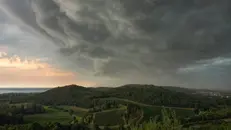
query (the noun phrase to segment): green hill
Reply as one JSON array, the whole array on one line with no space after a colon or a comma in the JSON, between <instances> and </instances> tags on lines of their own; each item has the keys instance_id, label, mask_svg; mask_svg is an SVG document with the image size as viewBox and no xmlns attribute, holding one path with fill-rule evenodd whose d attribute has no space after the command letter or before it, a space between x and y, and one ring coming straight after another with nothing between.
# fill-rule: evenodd
<instances>
[{"instance_id":1,"label":"green hill","mask_svg":"<svg viewBox=\"0 0 231 130\"><path fill-rule=\"evenodd\" d=\"M190 90L183 88L175 88L163 87L151 85L145 85L132 84L114 88L88 88L80 86L74 85L65 86L52 89L45 92L24 98L24 100L29 101L35 101L36 103L40 103L46 105L63 105L76 106L86 108L91 108L93 104L93 99L108 98L118 98L125 99L133 101L150 105L163 106L161 105L172 107L194 107L196 103L200 102L204 104L209 104L209 105L213 104L215 100L209 99L208 101L208 97L205 97L189 93Z\"/></svg>"},{"instance_id":2,"label":"green hill","mask_svg":"<svg viewBox=\"0 0 231 130\"><path fill-rule=\"evenodd\" d=\"M100 93L95 89L91 88L87 88L80 86L74 85L70 85L68 86L60 87L49 90L43 93L37 94L31 97L28 98L30 98L29 100L41 103L41 104L50 105L63 105L74 106L78 106L86 108L89 108L91 104L91 97L94 95Z\"/></svg>"}]
</instances>

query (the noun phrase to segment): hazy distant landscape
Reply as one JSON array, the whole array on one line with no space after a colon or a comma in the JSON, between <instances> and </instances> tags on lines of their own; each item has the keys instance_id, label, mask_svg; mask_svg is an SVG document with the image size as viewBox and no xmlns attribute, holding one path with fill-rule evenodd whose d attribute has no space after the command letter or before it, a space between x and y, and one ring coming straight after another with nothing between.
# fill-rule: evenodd
<instances>
[{"instance_id":1,"label":"hazy distant landscape","mask_svg":"<svg viewBox=\"0 0 231 130\"><path fill-rule=\"evenodd\" d=\"M9 93L39 93L44 92L52 88L0 88L0 94L6 93L4 94Z\"/></svg>"}]
</instances>

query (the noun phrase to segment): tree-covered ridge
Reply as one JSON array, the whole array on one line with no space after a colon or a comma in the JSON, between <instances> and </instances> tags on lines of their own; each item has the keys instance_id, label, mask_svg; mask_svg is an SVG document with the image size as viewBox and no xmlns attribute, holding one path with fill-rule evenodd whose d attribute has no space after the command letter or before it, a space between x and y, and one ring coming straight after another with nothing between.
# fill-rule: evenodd
<instances>
[{"instance_id":1,"label":"tree-covered ridge","mask_svg":"<svg viewBox=\"0 0 231 130\"><path fill-rule=\"evenodd\" d=\"M153 105L161 105L175 107L188 107L192 108L199 103L205 105L216 105L219 98L213 97L213 100L208 97L200 95L192 95L193 91L181 88L175 88L163 87L151 85L136 85L127 85L115 88L87 88L80 86L72 85L61 87L55 88L43 93L38 94L27 97L20 98L21 100L32 101L39 102L37 103L48 105L73 105L86 108L91 108L93 104L92 101L93 99L102 98L112 98L110 97L126 99L146 104ZM19 100L18 97L15 101Z\"/></svg>"}]
</instances>

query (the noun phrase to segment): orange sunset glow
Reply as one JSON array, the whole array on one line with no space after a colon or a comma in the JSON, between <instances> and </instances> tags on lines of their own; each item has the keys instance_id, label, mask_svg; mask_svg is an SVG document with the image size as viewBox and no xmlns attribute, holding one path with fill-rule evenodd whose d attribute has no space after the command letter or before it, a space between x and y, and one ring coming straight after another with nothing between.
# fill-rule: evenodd
<instances>
[{"instance_id":1,"label":"orange sunset glow","mask_svg":"<svg viewBox=\"0 0 231 130\"><path fill-rule=\"evenodd\" d=\"M15 55L11 57L8 56L6 52L0 52L0 79L1 85L0 87L54 87L60 85L64 85L68 84L73 83L86 86L90 86L94 85L94 83L83 81L78 80L78 75L74 73L63 70L56 68L51 65L47 63L42 62L40 59L29 60L27 59L23 59Z\"/></svg>"}]
</instances>

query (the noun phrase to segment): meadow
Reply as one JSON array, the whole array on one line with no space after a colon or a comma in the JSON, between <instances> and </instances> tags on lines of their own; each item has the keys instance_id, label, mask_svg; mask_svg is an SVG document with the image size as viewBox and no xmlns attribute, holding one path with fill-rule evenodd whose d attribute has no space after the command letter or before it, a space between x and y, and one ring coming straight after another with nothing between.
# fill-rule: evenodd
<instances>
[{"instance_id":1,"label":"meadow","mask_svg":"<svg viewBox=\"0 0 231 130\"><path fill-rule=\"evenodd\" d=\"M124 120L122 118L122 114L127 110L123 108L122 109L120 108L118 109L108 110L100 112L93 113L95 114L95 118L96 124L100 125L101 126L109 125L110 126L115 126L119 124L124 124Z\"/></svg>"},{"instance_id":2,"label":"meadow","mask_svg":"<svg viewBox=\"0 0 231 130\"><path fill-rule=\"evenodd\" d=\"M161 111L163 108L171 110L176 112L176 115L180 118L188 117L194 115L194 112L192 108L187 108L175 107L171 107L159 106L149 105L133 101L126 99L115 98L111 97L112 98L101 98L100 101L102 103L106 101L116 101L116 103L125 105L130 104L132 104L137 105L141 107L143 111L143 117L142 121L149 121L150 117L160 116L161 115Z\"/></svg>"},{"instance_id":3,"label":"meadow","mask_svg":"<svg viewBox=\"0 0 231 130\"><path fill-rule=\"evenodd\" d=\"M47 106L45 106L45 108L46 112L41 114L36 114L28 115L24 116L24 119L26 123L32 123L36 122L42 124L58 122L63 124L67 124L71 122L72 120L72 116L67 112L66 112L59 110L51 108Z\"/></svg>"}]
</instances>

